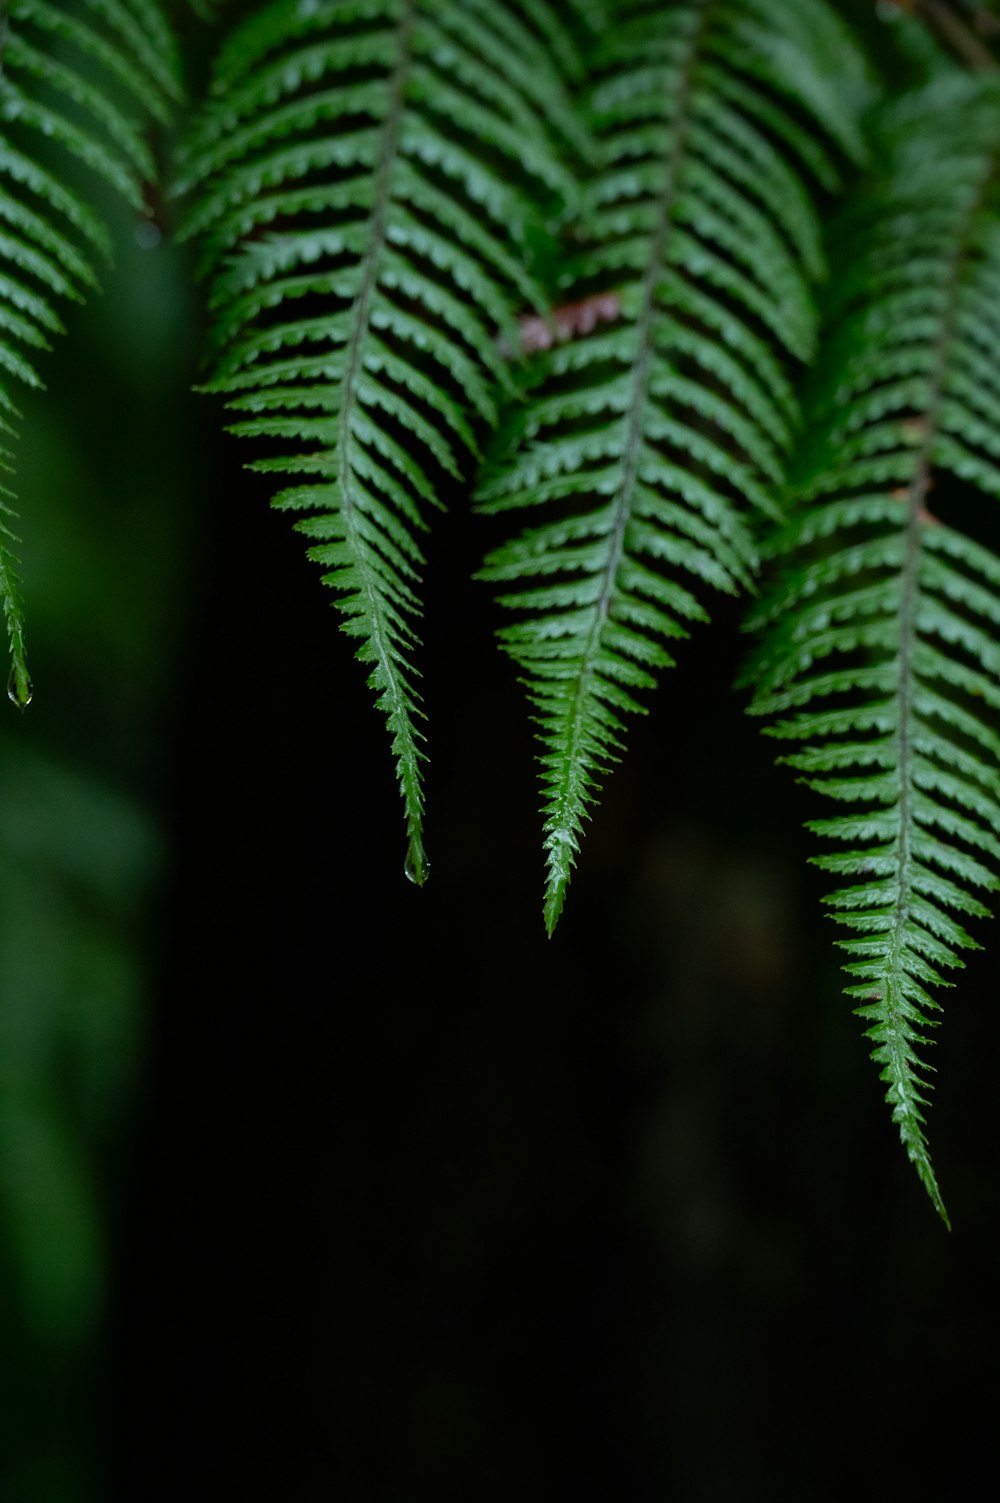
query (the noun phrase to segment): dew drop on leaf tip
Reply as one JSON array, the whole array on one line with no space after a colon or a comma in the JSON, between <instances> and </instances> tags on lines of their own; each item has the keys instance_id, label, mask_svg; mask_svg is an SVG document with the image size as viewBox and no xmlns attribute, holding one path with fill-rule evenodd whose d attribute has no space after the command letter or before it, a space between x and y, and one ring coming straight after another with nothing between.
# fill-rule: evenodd
<instances>
[{"instance_id":1,"label":"dew drop on leaf tip","mask_svg":"<svg viewBox=\"0 0 1000 1503\"><path fill-rule=\"evenodd\" d=\"M421 886L426 882L430 869L430 864L426 857L421 843L417 840L412 840L409 846L404 866L404 872L407 879L416 885Z\"/></svg>"},{"instance_id":2,"label":"dew drop on leaf tip","mask_svg":"<svg viewBox=\"0 0 1000 1503\"><path fill-rule=\"evenodd\" d=\"M12 668L9 675L7 686L8 697L12 703L20 709L24 709L31 702L33 695L33 686L30 680L24 674L19 674L17 668Z\"/></svg>"}]
</instances>

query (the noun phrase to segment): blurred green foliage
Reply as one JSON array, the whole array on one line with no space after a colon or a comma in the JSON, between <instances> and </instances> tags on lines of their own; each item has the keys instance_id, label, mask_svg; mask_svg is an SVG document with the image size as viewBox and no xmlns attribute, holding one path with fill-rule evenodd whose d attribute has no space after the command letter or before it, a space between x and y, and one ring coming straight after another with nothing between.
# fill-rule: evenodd
<instances>
[{"instance_id":1,"label":"blurred green foliage","mask_svg":"<svg viewBox=\"0 0 1000 1503\"><path fill-rule=\"evenodd\" d=\"M24 584L30 603L35 698L25 713L7 705L0 738L0 1346L4 1354L0 1395L4 1434L0 1457L0 1497L18 1503L96 1503L108 1496L106 1322L114 1229L120 1220L127 1131L143 1076L154 936L150 914L163 875L164 845L158 812L169 747L171 692L183 629L198 577L191 563L197 429L184 393L193 378L192 300L180 255L163 244L144 250L130 217L107 205L118 231L117 264L104 296L76 314L46 369L50 389L23 401L24 422L18 469Z\"/></svg>"}]
</instances>

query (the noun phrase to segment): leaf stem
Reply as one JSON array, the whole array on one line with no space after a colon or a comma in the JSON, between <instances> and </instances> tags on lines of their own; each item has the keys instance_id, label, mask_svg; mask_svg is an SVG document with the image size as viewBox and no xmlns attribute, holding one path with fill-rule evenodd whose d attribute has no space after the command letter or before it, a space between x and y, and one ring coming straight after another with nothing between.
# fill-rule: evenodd
<instances>
[{"instance_id":1,"label":"leaf stem","mask_svg":"<svg viewBox=\"0 0 1000 1503\"><path fill-rule=\"evenodd\" d=\"M984 45L944 0L914 0L913 10L925 19L930 27L938 32L955 53L975 72L996 71L1000 65L989 48Z\"/></svg>"}]
</instances>

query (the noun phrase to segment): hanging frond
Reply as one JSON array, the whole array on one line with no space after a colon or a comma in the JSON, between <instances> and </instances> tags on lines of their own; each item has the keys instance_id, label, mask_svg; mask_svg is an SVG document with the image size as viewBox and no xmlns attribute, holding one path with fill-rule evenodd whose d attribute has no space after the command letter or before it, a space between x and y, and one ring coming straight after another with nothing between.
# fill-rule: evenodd
<instances>
[{"instance_id":1,"label":"hanging frond","mask_svg":"<svg viewBox=\"0 0 1000 1503\"><path fill-rule=\"evenodd\" d=\"M747 587L756 568L750 517L772 516L797 415L788 371L813 352L815 333L810 281L822 270L817 227L804 180L834 184L840 153L861 154L853 113L864 92L861 64L840 24L820 0L684 0L674 5L626 0L613 9L597 51L589 106L603 153L601 170L586 191L582 218L589 240L563 277L564 300L612 299L616 317L594 317L588 332L537 357L531 399L516 413L479 496L484 512L532 511L530 528L492 552L482 575L502 587L501 602L520 614L500 639L522 670L539 725L547 864L545 922L551 933L561 911L587 811L621 749L625 714L641 710L639 696L674 659L665 644L686 636L690 623L705 620L704 589L734 592Z\"/></svg>"},{"instance_id":2,"label":"hanging frond","mask_svg":"<svg viewBox=\"0 0 1000 1503\"><path fill-rule=\"evenodd\" d=\"M144 188L156 175L145 133L151 118L164 121L178 90L172 40L161 11L152 0L53 3L49 0L8 0L0 9L0 464L10 471L18 413L9 389L10 382L42 387L35 360L63 326L53 304L63 299L78 299L96 284L95 266L110 259L109 231L84 195L65 181L66 153L142 213ZM31 697L11 522L13 494L0 486L0 585L12 654L9 696L22 707Z\"/></svg>"},{"instance_id":3,"label":"hanging frond","mask_svg":"<svg viewBox=\"0 0 1000 1503\"><path fill-rule=\"evenodd\" d=\"M903 1143L938 1211L947 1220L924 1136L925 1069L918 1055L939 1004L933 994L973 941L963 923L988 912L977 893L994 890L1000 847L1000 560L988 541L999 534L989 515L1000 496L1000 102L998 84L949 75L889 115L876 150L887 174L844 225L824 391L810 412L811 443L797 471L793 518L777 540L778 578L751 622L765 633L748 675L757 687L751 713L778 717L767 733L801 745L783 760L840 809L809 827L839 847L815 861L847 881L827 901L847 929L848 973ZM948 523L955 512L969 518L978 540Z\"/></svg>"},{"instance_id":4,"label":"hanging frond","mask_svg":"<svg viewBox=\"0 0 1000 1503\"><path fill-rule=\"evenodd\" d=\"M494 0L276 0L251 17L228 41L218 62L213 97L187 149L180 188L192 196L185 233L199 238L212 283L215 389L242 418L232 431L277 442L280 453L252 465L292 481L275 498L275 506L305 515L297 523L333 590L390 730L409 836L408 876L424 881L422 739L414 662L423 559L418 539L443 487L464 476L480 430L495 423L497 385L506 379L500 346L514 337L516 308L539 299L525 266L538 203L554 209L573 192L552 131L562 131L569 152L581 148L581 129L536 26L560 35L555 9L542 0L500 5Z\"/></svg>"}]
</instances>

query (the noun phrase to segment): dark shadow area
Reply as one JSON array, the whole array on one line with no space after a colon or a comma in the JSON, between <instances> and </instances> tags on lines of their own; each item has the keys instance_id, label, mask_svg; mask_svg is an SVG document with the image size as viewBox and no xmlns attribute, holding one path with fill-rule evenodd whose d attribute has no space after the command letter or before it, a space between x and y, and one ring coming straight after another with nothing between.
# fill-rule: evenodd
<instances>
[{"instance_id":1,"label":"dark shadow area","mask_svg":"<svg viewBox=\"0 0 1000 1503\"><path fill-rule=\"evenodd\" d=\"M165 925L157 1036L119 1308L119 1498L177 1495L193 1476L225 1497L263 1490L287 1500L510 1498L793 1500L894 1483L925 1499L978 1474L992 1450L996 1171L986 1072L998 1043L990 990L996 959L976 957L944 1015L931 1141L957 1230L949 1238L904 1160L841 982L792 782L729 691L741 648L696 637L606 794L555 940L543 937L530 746L514 673L488 647L490 602L482 588L461 586L427 622L426 691L433 726L428 887L418 892L402 878L403 842L382 730L323 591L301 588L309 568L226 451L218 462L215 582L199 637L213 645L188 680L172 797L177 860ZM477 564L478 524L457 514L433 569L460 581ZM918 1411L939 1440L927 1457L915 1425Z\"/></svg>"}]
</instances>

